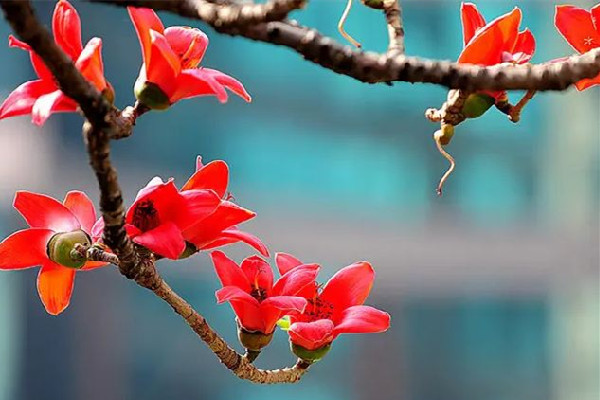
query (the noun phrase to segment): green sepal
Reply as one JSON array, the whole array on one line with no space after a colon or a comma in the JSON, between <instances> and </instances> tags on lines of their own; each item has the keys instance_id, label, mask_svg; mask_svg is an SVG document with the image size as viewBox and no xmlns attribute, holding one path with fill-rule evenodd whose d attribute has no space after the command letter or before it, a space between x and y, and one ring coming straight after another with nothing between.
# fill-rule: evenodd
<instances>
[{"instance_id":1,"label":"green sepal","mask_svg":"<svg viewBox=\"0 0 600 400\"><path fill-rule=\"evenodd\" d=\"M273 331L269 334L258 332L248 331L243 328L239 327L238 330L238 337L240 342L246 350L258 352L268 345L269 345L273 337Z\"/></svg>"},{"instance_id":2,"label":"green sepal","mask_svg":"<svg viewBox=\"0 0 600 400\"><path fill-rule=\"evenodd\" d=\"M476 93L468 96L462 108L461 113L467 118L476 118L481 116L491 108L495 103L495 99L488 95L480 93Z\"/></svg>"},{"instance_id":3,"label":"green sepal","mask_svg":"<svg viewBox=\"0 0 600 400\"><path fill-rule=\"evenodd\" d=\"M142 104L150 109L159 110L164 110L170 107L171 104L169 98L160 87L152 82L136 80L134 87L135 98Z\"/></svg>"},{"instance_id":4,"label":"green sepal","mask_svg":"<svg viewBox=\"0 0 600 400\"><path fill-rule=\"evenodd\" d=\"M311 364L320 360L328 353L331 348L331 343L324 346L314 350L309 350L297 344L291 343L291 351L299 358L305 362Z\"/></svg>"},{"instance_id":5,"label":"green sepal","mask_svg":"<svg viewBox=\"0 0 600 400\"><path fill-rule=\"evenodd\" d=\"M84 266L87 259L76 250L77 245L81 245L85 247L91 246L92 242L88 234L81 230L77 230L71 232L57 233L51 237L47 244L47 254L50 260L68 268L78 269Z\"/></svg>"}]
</instances>

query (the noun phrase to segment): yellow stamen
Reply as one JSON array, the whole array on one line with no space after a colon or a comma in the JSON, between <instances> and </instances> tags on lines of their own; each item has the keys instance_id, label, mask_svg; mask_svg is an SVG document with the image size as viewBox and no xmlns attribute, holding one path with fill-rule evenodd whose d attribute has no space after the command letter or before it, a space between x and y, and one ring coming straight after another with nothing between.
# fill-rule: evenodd
<instances>
[{"instance_id":1,"label":"yellow stamen","mask_svg":"<svg viewBox=\"0 0 600 400\"><path fill-rule=\"evenodd\" d=\"M344 30L344 25L351 9L352 7L352 0L348 0L348 2L344 11L339 21L338 25L338 29L341 35L352 44L358 48L362 47L360 43L358 42L352 37Z\"/></svg>"}]
</instances>

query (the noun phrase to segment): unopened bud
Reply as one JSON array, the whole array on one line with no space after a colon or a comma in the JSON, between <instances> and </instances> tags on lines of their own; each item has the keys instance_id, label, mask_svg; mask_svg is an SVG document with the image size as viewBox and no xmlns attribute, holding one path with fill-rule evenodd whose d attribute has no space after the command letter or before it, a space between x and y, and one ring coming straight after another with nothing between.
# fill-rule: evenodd
<instances>
[{"instance_id":1,"label":"unopened bud","mask_svg":"<svg viewBox=\"0 0 600 400\"><path fill-rule=\"evenodd\" d=\"M495 99L488 95L480 93L476 93L468 96L465 102L461 111L463 115L467 118L476 118L482 116L489 108L495 104Z\"/></svg>"},{"instance_id":2,"label":"unopened bud","mask_svg":"<svg viewBox=\"0 0 600 400\"><path fill-rule=\"evenodd\" d=\"M305 362L311 364L320 360L328 353L331 347L331 343L324 346L314 350L309 350L297 344L291 343L291 349L294 354L299 358Z\"/></svg>"},{"instance_id":3,"label":"unopened bud","mask_svg":"<svg viewBox=\"0 0 600 400\"><path fill-rule=\"evenodd\" d=\"M384 7L384 0L361 0L364 5L370 8L375 9L383 9Z\"/></svg>"},{"instance_id":4,"label":"unopened bud","mask_svg":"<svg viewBox=\"0 0 600 400\"><path fill-rule=\"evenodd\" d=\"M77 269L82 268L86 261L86 258L77 251L78 244L87 248L92 244L91 239L88 234L81 230L78 230L70 232L58 233L51 237L47 245L47 254L49 259L65 267Z\"/></svg>"},{"instance_id":5,"label":"unopened bud","mask_svg":"<svg viewBox=\"0 0 600 400\"><path fill-rule=\"evenodd\" d=\"M145 106L151 109L160 110L164 110L170 107L171 104L169 98L160 87L152 82L137 80L135 83L134 90L135 96L138 101Z\"/></svg>"}]
</instances>

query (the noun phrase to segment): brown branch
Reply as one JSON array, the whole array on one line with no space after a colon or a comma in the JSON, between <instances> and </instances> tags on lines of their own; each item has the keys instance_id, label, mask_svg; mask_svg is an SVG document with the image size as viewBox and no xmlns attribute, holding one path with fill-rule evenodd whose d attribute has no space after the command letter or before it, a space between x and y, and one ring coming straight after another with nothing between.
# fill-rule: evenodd
<instances>
[{"instance_id":1,"label":"brown branch","mask_svg":"<svg viewBox=\"0 0 600 400\"><path fill-rule=\"evenodd\" d=\"M349 76L360 81L372 83L400 81L433 83L467 91L488 90L564 90L577 81L594 77L600 73L600 49L595 49L584 55L572 57L562 62L547 64L514 66L505 64L488 67L461 64L444 61L438 61L360 51L344 46L314 30L286 20L259 24L222 26L203 19L190 5L192 0L173 0L168 2L163 0L89 0L123 6L129 5L151 7L157 10L164 10L194 19L203 20L219 32L234 36L242 36L254 40L284 46L292 49L308 60L335 72Z\"/></svg>"},{"instance_id":2,"label":"brown branch","mask_svg":"<svg viewBox=\"0 0 600 400\"><path fill-rule=\"evenodd\" d=\"M405 51L404 35L405 35L402 16L402 9L399 3L399 0L384 0L383 4L384 6L384 12L386 19L388 30L389 41L388 54L393 55L403 55Z\"/></svg>"}]
</instances>

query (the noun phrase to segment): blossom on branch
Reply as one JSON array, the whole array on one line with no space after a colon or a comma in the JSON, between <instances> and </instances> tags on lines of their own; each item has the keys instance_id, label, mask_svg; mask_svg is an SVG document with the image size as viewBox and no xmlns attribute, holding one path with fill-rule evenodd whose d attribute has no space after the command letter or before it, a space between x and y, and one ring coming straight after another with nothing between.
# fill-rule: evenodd
<instances>
[{"instance_id":1,"label":"blossom on branch","mask_svg":"<svg viewBox=\"0 0 600 400\"><path fill-rule=\"evenodd\" d=\"M562 35L573 48L582 54L600 46L600 2L589 11L569 5L556 6L555 23L556 27ZM578 90L582 91L592 86L600 84L600 74L594 78L583 80L575 83Z\"/></svg>"},{"instance_id":2,"label":"blossom on branch","mask_svg":"<svg viewBox=\"0 0 600 400\"><path fill-rule=\"evenodd\" d=\"M51 73L42 60L27 44L10 35L9 40L9 46L20 48L29 52L33 67L39 79L26 82L16 88L0 106L0 119L16 116L31 114L33 123L41 126L51 114L62 112L75 112L78 108L77 103L65 95L57 85ZM65 0L59 0L55 8L52 21L52 28L56 44L70 57L85 78L91 82L111 100L114 96L112 88L104 77L101 53L102 42L100 38L92 38L83 48L81 40L81 23L78 13L72 5Z\"/></svg>"},{"instance_id":3,"label":"blossom on branch","mask_svg":"<svg viewBox=\"0 0 600 400\"><path fill-rule=\"evenodd\" d=\"M372 287L375 275L373 268L368 262L358 262L340 270L327 282L321 290L319 286L313 285L302 293L307 298L308 304L303 313L298 315L291 315L290 320L289 334L293 352L305 361L312 362L317 361L328 351L333 340L342 333L375 333L387 331L390 324L390 317L388 313L369 306L363 305L369 294ZM291 273L301 265L300 261L286 254L278 254L277 261L281 272Z\"/></svg>"},{"instance_id":4,"label":"blossom on branch","mask_svg":"<svg viewBox=\"0 0 600 400\"><path fill-rule=\"evenodd\" d=\"M198 66L202 60L208 45L208 39L205 33L196 28L174 26L165 29L161 21L152 9L128 7L128 11L138 36L142 52L143 62L140 73L135 85L136 98L143 104L152 109L165 109L177 101L193 97L210 95L215 96L221 102L226 102L228 97L226 89L230 90L247 101L251 101L250 96L239 81L219 71Z\"/></svg>"},{"instance_id":5,"label":"blossom on branch","mask_svg":"<svg viewBox=\"0 0 600 400\"><path fill-rule=\"evenodd\" d=\"M48 313L54 315L60 314L69 304L74 284L75 275L77 270L83 271L105 266L107 263L87 261L75 251L78 245L89 246L93 243L90 236L96 216L94 206L85 193L78 191L69 192L62 203L48 196L19 190L15 197L13 205L23 216L30 228L15 232L0 243L0 270L10 270L23 269L41 265L37 281L38 293Z\"/></svg>"},{"instance_id":6,"label":"blossom on branch","mask_svg":"<svg viewBox=\"0 0 600 400\"><path fill-rule=\"evenodd\" d=\"M216 272L223 286L216 294L218 303L229 302L235 312L240 329L240 339L247 349L258 351L270 342L272 334L279 319L286 315L294 315L302 312L309 302L299 294L307 288L313 287L320 266L315 264L301 265L286 273L281 274L281 278L274 283L273 273L269 264L258 256L247 257L239 266L220 251L216 251L211 254ZM256 338L263 339L257 343Z\"/></svg>"}]
</instances>

